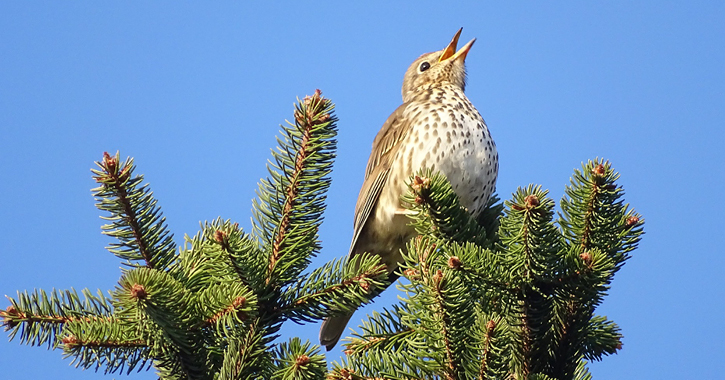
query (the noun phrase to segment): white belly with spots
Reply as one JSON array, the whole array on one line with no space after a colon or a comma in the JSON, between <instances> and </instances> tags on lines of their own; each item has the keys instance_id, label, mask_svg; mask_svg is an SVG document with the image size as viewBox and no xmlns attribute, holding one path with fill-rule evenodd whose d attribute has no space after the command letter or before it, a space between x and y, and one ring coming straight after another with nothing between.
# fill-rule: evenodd
<instances>
[{"instance_id":1,"label":"white belly with spots","mask_svg":"<svg viewBox=\"0 0 725 380\"><path fill-rule=\"evenodd\" d=\"M408 117L413 118L413 125L405 140L401 142L405 148L400 150L391 168L389 180L381 194L376 212L377 220L388 220L387 226L398 235L410 236L413 232L407 225L409 221L401 213L400 196L408 190L405 183L409 177L424 168L430 168L443 174L448 178L459 197L462 205L475 215L482 211L495 188L498 168L498 157L496 148L484 120L465 97L449 106L428 102L429 108L410 106ZM436 108L436 112L429 112L430 108Z\"/></svg>"},{"instance_id":2,"label":"white belly with spots","mask_svg":"<svg viewBox=\"0 0 725 380\"><path fill-rule=\"evenodd\" d=\"M429 168L444 174L449 180L460 199L462 206L476 216L482 211L495 188L498 168L498 157L495 145L482 117L463 94L455 91L436 89L421 95L420 101L411 101L404 112L403 118L411 123L400 144L391 165L387 180L381 191L371 218L376 221L363 230L364 236L355 247L356 252L370 252L380 254L391 272L401 260L400 251L415 232L409 225L409 220L400 202L401 195L408 191L406 183L411 176L422 169Z\"/></svg>"},{"instance_id":3,"label":"white belly with spots","mask_svg":"<svg viewBox=\"0 0 725 380\"><path fill-rule=\"evenodd\" d=\"M475 214L481 211L495 188L498 168L498 156L494 142L482 117L465 97L453 106L441 106L433 113L423 111L411 116L415 118L415 123L405 146L411 147L401 154L394 170L415 172L422 168L430 168L443 174L448 178L459 197L463 206Z\"/></svg>"}]
</instances>

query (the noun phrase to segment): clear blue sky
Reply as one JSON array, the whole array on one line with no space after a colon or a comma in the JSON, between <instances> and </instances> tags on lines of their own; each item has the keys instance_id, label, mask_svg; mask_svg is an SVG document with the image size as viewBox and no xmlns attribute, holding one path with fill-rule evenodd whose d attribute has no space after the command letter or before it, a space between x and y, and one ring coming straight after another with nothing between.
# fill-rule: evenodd
<instances>
[{"instance_id":1,"label":"clear blue sky","mask_svg":"<svg viewBox=\"0 0 725 380\"><path fill-rule=\"evenodd\" d=\"M103 249L111 241L100 233L100 219L89 191L94 185L88 168L106 151L133 156L157 197L178 243L198 230L199 222L222 216L249 226L251 203L280 123L290 118L293 101L319 88L336 103L340 120L339 149L322 237L324 249L314 266L346 254L352 231L353 209L373 137L389 114L400 104L402 75L418 55L443 48L458 28L463 27L462 41L479 38L467 58L469 77L467 94L486 120L500 152L499 194L505 199L519 186L542 183L558 201L573 169L589 158L604 157L612 161L626 190L626 200L646 217L646 233L640 248L616 278L610 296L599 310L623 328L624 350L590 367L596 379L720 378L725 374L722 319L725 314L722 233L725 99L725 2L574 2L554 5L532 1L503 6L419 1L397 6L382 2L366 5L309 2L269 5L242 5L238 2L197 5L189 2L89 2L2 3L0 14L0 294L15 295L16 290L39 288L113 289L119 275L118 260ZM71 368L60 352L24 346L0 337L0 378L92 379L111 377ZM318 325L289 326L284 333L316 341ZM393 301L397 292L390 291L372 309ZM139 379L156 378L149 372L132 376Z\"/></svg>"}]
</instances>

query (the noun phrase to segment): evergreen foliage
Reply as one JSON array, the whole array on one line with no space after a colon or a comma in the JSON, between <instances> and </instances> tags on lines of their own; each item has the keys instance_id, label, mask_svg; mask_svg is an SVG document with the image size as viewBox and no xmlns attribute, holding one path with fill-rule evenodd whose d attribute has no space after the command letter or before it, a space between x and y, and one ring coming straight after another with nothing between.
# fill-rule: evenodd
<instances>
[{"instance_id":1,"label":"evergreen foliage","mask_svg":"<svg viewBox=\"0 0 725 380\"><path fill-rule=\"evenodd\" d=\"M620 200L624 191L614 182L619 178L608 162L598 159L584 164L582 170L577 170L562 200L562 214L555 220L554 203L540 187L531 185L517 190L505 206L498 222L483 219L480 224L461 209L451 186L443 176L425 171L410 179L410 192L404 199L413 211L413 224L421 235L408 244L400 274L410 281L397 286L406 294L400 305L382 314L373 314L348 345L348 360L333 369L333 378L375 379L379 376L391 379L430 378L459 379L589 379L584 360L597 360L620 349L622 336L617 325L594 312L609 288L612 278L636 247L642 233L643 219ZM496 234L485 234L485 226L499 225ZM489 216L492 210L501 210L499 205L489 204Z\"/></svg>"},{"instance_id":2,"label":"evergreen foliage","mask_svg":"<svg viewBox=\"0 0 725 380\"><path fill-rule=\"evenodd\" d=\"M408 243L399 274L407 279L397 286L404 294L397 306L371 314L347 345L345 360L328 368L318 346L295 338L277 343L280 326L287 321L303 323L354 310L379 292L389 276L376 256L360 255L352 261L336 260L303 274L321 248L318 238L336 145L336 121L333 104L318 92L295 105L294 122L283 127L269 167L269 177L261 182L253 207L254 223L250 234L231 221L219 219L203 223L199 232L177 248L150 188L135 171L133 160L105 154L93 174L100 187L93 189L99 209L106 213L103 233L117 239L107 249L125 263L117 287L106 295L83 290L21 292L0 315L11 339L18 337L21 343L59 348L79 367L126 373L154 368L161 379L493 379L591 379L585 364L620 350L622 335L617 324L595 313L613 279L641 238L643 218L623 203L618 177L606 160L591 160L575 172L557 216L554 203L538 185L519 189L503 204L494 195L484 213L476 219L462 208L446 177L425 169L410 178L410 192L401 199L411 211L411 222L420 235Z\"/></svg>"}]
</instances>

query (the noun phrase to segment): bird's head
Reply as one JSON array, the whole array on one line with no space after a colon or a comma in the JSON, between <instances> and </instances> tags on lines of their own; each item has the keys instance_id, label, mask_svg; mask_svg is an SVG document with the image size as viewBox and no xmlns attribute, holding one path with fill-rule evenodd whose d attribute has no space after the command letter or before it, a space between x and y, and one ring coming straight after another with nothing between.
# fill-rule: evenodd
<instances>
[{"instance_id":1,"label":"bird's head","mask_svg":"<svg viewBox=\"0 0 725 380\"><path fill-rule=\"evenodd\" d=\"M422 91L448 84L458 87L463 91L465 88L466 81L465 58L475 41L475 38L462 47L460 50L456 51L458 40L462 31L462 27L454 36L452 40L447 47L439 51L425 54L416 59L406 72L402 89L403 101L407 102Z\"/></svg>"}]
</instances>

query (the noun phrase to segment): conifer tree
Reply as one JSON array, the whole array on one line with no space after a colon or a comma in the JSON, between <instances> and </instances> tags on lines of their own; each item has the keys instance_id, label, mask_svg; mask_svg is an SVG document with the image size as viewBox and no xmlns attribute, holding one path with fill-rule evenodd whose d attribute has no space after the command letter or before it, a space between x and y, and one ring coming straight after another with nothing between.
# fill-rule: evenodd
<instances>
[{"instance_id":1,"label":"conifer tree","mask_svg":"<svg viewBox=\"0 0 725 380\"><path fill-rule=\"evenodd\" d=\"M641 238L643 218L624 204L617 175L606 160L587 161L574 175L557 213L545 190L533 185L518 189L503 205L495 196L482 216L475 220L462 208L446 177L425 169L410 177L410 192L403 198L419 236L408 243L400 273L408 280L397 285L404 295L399 304L370 316L347 344L345 361L328 366L318 346L294 337L280 342L279 329L283 323L315 322L332 315L350 312L376 295L386 284L387 272L376 256L336 260L304 274L321 248L317 232L322 220L336 146L336 123L333 103L318 92L295 105L294 122L282 127L267 179L262 182L253 205L254 227L247 233L232 221L219 219L203 223L199 232L177 248L149 187L135 171L134 161L106 154L93 172L99 186L92 191L107 222L102 231L117 240L107 248L125 264L116 288L108 293L81 290L19 292L0 316L11 338L18 337L21 343L59 348L80 368L129 373L154 368L162 379L589 379L585 361L598 360L621 349L622 335L616 323L595 314L613 279Z\"/></svg>"}]
</instances>

